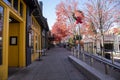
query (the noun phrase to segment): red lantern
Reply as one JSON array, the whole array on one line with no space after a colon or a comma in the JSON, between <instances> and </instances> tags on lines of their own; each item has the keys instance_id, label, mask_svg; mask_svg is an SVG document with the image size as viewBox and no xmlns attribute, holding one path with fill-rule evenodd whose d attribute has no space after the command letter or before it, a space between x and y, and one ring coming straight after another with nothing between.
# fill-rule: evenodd
<instances>
[{"instance_id":1,"label":"red lantern","mask_svg":"<svg viewBox=\"0 0 120 80\"><path fill-rule=\"evenodd\" d=\"M81 23L82 23L82 21L84 17L83 12L79 10L77 10L73 13L73 17L76 21L76 24Z\"/></svg>"},{"instance_id":2,"label":"red lantern","mask_svg":"<svg viewBox=\"0 0 120 80\"><path fill-rule=\"evenodd\" d=\"M76 22L76 24L81 23L82 23L82 19L79 17L77 17Z\"/></svg>"}]
</instances>

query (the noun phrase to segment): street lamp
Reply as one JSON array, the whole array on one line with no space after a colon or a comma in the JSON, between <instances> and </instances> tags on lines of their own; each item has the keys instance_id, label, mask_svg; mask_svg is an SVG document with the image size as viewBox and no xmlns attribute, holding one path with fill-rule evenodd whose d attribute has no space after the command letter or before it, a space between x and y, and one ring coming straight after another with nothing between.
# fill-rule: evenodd
<instances>
[{"instance_id":1,"label":"street lamp","mask_svg":"<svg viewBox=\"0 0 120 80\"><path fill-rule=\"evenodd\" d=\"M78 10L77 10L73 13L73 17L76 21L76 24L78 24L78 31L79 29L78 34L79 38L78 47L78 55L79 57L80 49L80 39L81 41L80 36L80 24L84 23L82 21L84 17L84 15L82 11Z\"/></svg>"}]
</instances>

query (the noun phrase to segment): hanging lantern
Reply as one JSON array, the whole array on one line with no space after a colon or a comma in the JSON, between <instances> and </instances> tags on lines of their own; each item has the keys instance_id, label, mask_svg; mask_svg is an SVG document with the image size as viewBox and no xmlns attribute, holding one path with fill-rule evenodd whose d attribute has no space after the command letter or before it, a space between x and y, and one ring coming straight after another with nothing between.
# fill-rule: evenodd
<instances>
[{"instance_id":1,"label":"hanging lantern","mask_svg":"<svg viewBox=\"0 0 120 80\"><path fill-rule=\"evenodd\" d=\"M82 21L84 17L83 12L79 10L77 10L73 13L73 17L76 21L76 24L81 23L82 23Z\"/></svg>"}]
</instances>

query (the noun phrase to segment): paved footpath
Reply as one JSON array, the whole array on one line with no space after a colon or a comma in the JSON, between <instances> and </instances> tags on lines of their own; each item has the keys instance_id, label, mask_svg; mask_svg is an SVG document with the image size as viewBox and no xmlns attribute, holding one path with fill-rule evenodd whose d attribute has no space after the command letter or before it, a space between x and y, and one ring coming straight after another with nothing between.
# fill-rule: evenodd
<instances>
[{"instance_id":1,"label":"paved footpath","mask_svg":"<svg viewBox=\"0 0 120 80\"><path fill-rule=\"evenodd\" d=\"M42 61L34 61L31 65L27 67L15 74L8 78L10 79L7 80L88 80L85 76L74 67L68 60L68 55L70 55L70 52L63 48L59 48L58 47L50 49L47 53L47 56L42 56Z\"/></svg>"}]
</instances>

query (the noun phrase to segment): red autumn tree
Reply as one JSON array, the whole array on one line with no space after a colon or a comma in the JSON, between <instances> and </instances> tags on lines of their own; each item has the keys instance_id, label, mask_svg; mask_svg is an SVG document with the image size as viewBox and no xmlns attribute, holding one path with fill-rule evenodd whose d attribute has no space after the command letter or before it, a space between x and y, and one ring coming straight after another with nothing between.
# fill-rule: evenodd
<instances>
[{"instance_id":1,"label":"red autumn tree","mask_svg":"<svg viewBox=\"0 0 120 80\"><path fill-rule=\"evenodd\" d=\"M74 25L75 27L73 16L72 17L73 12L77 9L77 6L78 2L74 0L69 1L67 0L65 2L61 1L56 7L56 14L57 18L55 23L52 28L52 33L56 35L56 36L60 38L60 40L65 37L72 34L74 30Z\"/></svg>"},{"instance_id":2,"label":"red autumn tree","mask_svg":"<svg viewBox=\"0 0 120 80\"><path fill-rule=\"evenodd\" d=\"M65 25L61 24L57 22L56 22L52 28L52 34L56 35L55 36L55 40L57 41L61 41L63 37L67 36L68 32L67 31L67 27L66 29Z\"/></svg>"}]
</instances>

